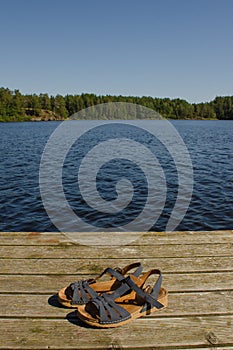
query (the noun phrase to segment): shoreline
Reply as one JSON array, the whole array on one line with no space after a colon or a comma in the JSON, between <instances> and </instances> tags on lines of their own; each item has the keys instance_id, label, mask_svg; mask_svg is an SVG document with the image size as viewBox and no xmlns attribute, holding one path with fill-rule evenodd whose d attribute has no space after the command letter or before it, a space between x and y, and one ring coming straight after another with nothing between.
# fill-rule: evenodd
<instances>
[{"instance_id":1,"label":"shoreline","mask_svg":"<svg viewBox=\"0 0 233 350\"><path fill-rule=\"evenodd\" d=\"M74 119L71 119L67 118L63 119L57 118L59 119L41 119L35 120L37 119L23 120L0 120L0 123L21 123L30 122L34 123L45 122L58 122L69 121L69 120L73 121ZM226 119L208 118L163 118L162 120L164 119L170 121L182 120L183 121L220 121L233 120L231 119ZM149 121L156 120L160 120L160 119L147 118L141 119L96 119L92 118L94 119L75 119L80 121L86 120L87 121L96 120L109 121L120 120L124 121L131 120L140 120L140 121L144 120Z\"/></svg>"}]
</instances>

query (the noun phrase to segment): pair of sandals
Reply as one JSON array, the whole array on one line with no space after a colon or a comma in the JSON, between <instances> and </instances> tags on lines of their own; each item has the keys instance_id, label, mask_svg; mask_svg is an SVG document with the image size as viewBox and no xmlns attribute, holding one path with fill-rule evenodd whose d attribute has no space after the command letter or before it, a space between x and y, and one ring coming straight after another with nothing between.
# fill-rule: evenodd
<instances>
[{"instance_id":1,"label":"pair of sandals","mask_svg":"<svg viewBox=\"0 0 233 350\"><path fill-rule=\"evenodd\" d=\"M161 287L162 281L162 276L161 271L156 268L142 274L142 265L138 262L126 266L122 269L118 268L113 269L109 268L105 269L100 275L95 278L87 280L80 280L62 289L58 293L58 300L64 306L77 309L78 317L87 324L94 327L105 328L117 327L121 325L126 324L137 318L150 314L167 306L167 302L168 294L167 290ZM157 281L152 285L146 285L146 282L151 275L157 275ZM112 278L102 281L97 281L106 275ZM134 273L128 274L131 269L135 269Z\"/></svg>"}]
</instances>

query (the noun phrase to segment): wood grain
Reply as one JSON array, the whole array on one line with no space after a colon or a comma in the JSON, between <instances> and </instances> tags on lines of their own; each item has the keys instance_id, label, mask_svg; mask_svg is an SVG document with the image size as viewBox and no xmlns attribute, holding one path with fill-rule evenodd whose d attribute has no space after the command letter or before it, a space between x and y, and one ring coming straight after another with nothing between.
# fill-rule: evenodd
<instances>
[{"instance_id":1,"label":"wood grain","mask_svg":"<svg viewBox=\"0 0 233 350\"><path fill-rule=\"evenodd\" d=\"M0 349L57 349L61 350L72 349L156 349L160 350L197 349L233 350L233 230L228 231L152 233L142 234L139 239L125 245L111 245L106 241L96 247L74 243L65 233L0 233ZM107 267L124 266L135 261L141 261L145 270L160 268L163 273L163 284L169 291L168 308L137 320L119 328L102 330L89 328L79 321L74 310L60 307L55 294L61 288L77 280L95 276ZM86 235L91 239L92 235L80 234Z\"/></svg>"},{"instance_id":2,"label":"wood grain","mask_svg":"<svg viewBox=\"0 0 233 350\"><path fill-rule=\"evenodd\" d=\"M78 319L74 319L71 312L65 320L57 319L4 319L0 320L4 325L4 331L0 345L0 349L4 349L8 348L15 349L71 349L107 349L113 344L117 345L121 348L126 349L157 349L161 347L171 349L176 349L179 347L184 347L219 346L220 348L226 344L233 346L233 334L232 330L233 320L233 316L186 317L148 318L138 319L131 323L120 328L102 330L89 328L83 325Z\"/></svg>"},{"instance_id":3,"label":"wood grain","mask_svg":"<svg viewBox=\"0 0 233 350\"><path fill-rule=\"evenodd\" d=\"M209 257L217 256L226 257L231 257L233 249L233 239L232 242L226 243L208 243L204 244L200 243L186 244L167 244L163 245L159 244L141 245L140 250L138 245L106 247L107 246L99 247L81 246L69 245L39 246L30 246L26 245L24 246L14 245L10 246L0 245L0 257L8 259L13 258L11 257L22 259L37 258L48 259L65 259L70 258L75 259L79 258L84 259L88 257L94 257L100 259L105 258L123 259L127 256L127 259L138 257L138 259L144 259L156 257L160 258L169 257L204 257L202 256Z\"/></svg>"},{"instance_id":4,"label":"wood grain","mask_svg":"<svg viewBox=\"0 0 233 350\"><path fill-rule=\"evenodd\" d=\"M131 243L131 245L139 245L170 244L183 244L208 243L233 243L233 230L227 230L223 231L205 231L197 232L193 231L165 232L153 232L141 233L139 239ZM8 232L0 232L0 245L61 245L80 245L71 240L65 233L51 232L13 232L9 234ZM78 233L76 237L80 236L81 238L86 237L94 237L98 235L101 237L101 233L95 233L92 234L88 233ZM111 245L107 242L102 241L100 246L108 246ZM132 233L125 233L126 236L130 236Z\"/></svg>"},{"instance_id":5,"label":"wood grain","mask_svg":"<svg viewBox=\"0 0 233 350\"><path fill-rule=\"evenodd\" d=\"M108 266L113 267L118 266L122 267L131 263L133 258L129 259L119 259L107 258L104 256L100 260L93 257L82 259L83 258L71 259L40 259L42 258L34 259L0 259L0 273L9 274L13 272L17 274L64 274L68 273L73 274L79 273L80 274L87 274L91 272L93 274L99 274ZM222 257L214 256L212 257L207 257L177 258L170 257L156 258L146 258L140 259L143 265L145 271L155 268L160 269L164 272L184 272L207 272L211 271L220 272L233 272L233 257Z\"/></svg>"},{"instance_id":6,"label":"wood grain","mask_svg":"<svg viewBox=\"0 0 233 350\"><path fill-rule=\"evenodd\" d=\"M86 279L93 275L90 270L90 274L79 274L75 275L63 274L49 274L41 275L40 274L24 275L10 274L0 275L0 293L10 293L8 292L17 293L17 292L24 293L33 293L54 294L60 289L80 279ZM194 291L218 291L233 290L233 272L217 273L194 273L190 274L186 273L176 274L175 273L169 274L163 274L163 279L164 285L170 292L174 292L181 291L179 292Z\"/></svg>"}]
</instances>

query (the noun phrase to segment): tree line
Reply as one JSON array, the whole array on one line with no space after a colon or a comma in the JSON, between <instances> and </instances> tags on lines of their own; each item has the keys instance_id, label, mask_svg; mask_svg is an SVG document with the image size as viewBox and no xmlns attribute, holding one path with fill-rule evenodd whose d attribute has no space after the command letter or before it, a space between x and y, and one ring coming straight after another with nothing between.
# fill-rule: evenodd
<instances>
[{"instance_id":1,"label":"tree line","mask_svg":"<svg viewBox=\"0 0 233 350\"><path fill-rule=\"evenodd\" d=\"M12 90L2 87L0 90L0 122L9 121L51 120L62 120L67 118L75 113L88 107L110 102L126 102L141 105L149 108L161 114L163 117L171 119L229 119L233 120L233 96L218 96L213 101L198 103L190 103L183 99L177 98L173 99L167 98L161 98L146 96L139 97L131 96L98 95L86 93L78 95L72 95L68 94L65 96L60 95L50 96L46 93L36 94L23 94L18 90ZM110 118L114 119L114 115L110 116L106 115L106 119ZM98 118L98 116L93 116L93 118ZM84 113L82 118L85 118Z\"/></svg>"}]
</instances>

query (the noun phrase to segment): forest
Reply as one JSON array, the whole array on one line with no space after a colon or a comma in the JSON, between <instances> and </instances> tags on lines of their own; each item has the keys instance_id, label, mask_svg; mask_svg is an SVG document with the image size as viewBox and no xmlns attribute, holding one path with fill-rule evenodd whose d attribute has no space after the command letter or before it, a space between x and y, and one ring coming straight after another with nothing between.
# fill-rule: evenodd
<instances>
[{"instance_id":1,"label":"forest","mask_svg":"<svg viewBox=\"0 0 233 350\"><path fill-rule=\"evenodd\" d=\"M78 95L72 95L68 94L64 96L60 95L50 96L46 93L36 94L23 94L18 90L12 90L2 87L0 89L0 122L23 121L58 120L63 120L80 111L88 107L110 102L126 102L141 105L149 108L159 113L162 117L170 119L224 119L233 120L233 96L218 96L213 100L209 102L195 103L190 103L183 99L177 98L174 99L145 96L140 97L132 96L96 95L92 93L85 93ZM93 115L92 120L93 118L100 119L114 119L114 115ZM79 118L86 119L85 114ZM121 118L127 118L123 114ZM131 115L128 118L133 119Z\"/></svg>"}]
</instances>

